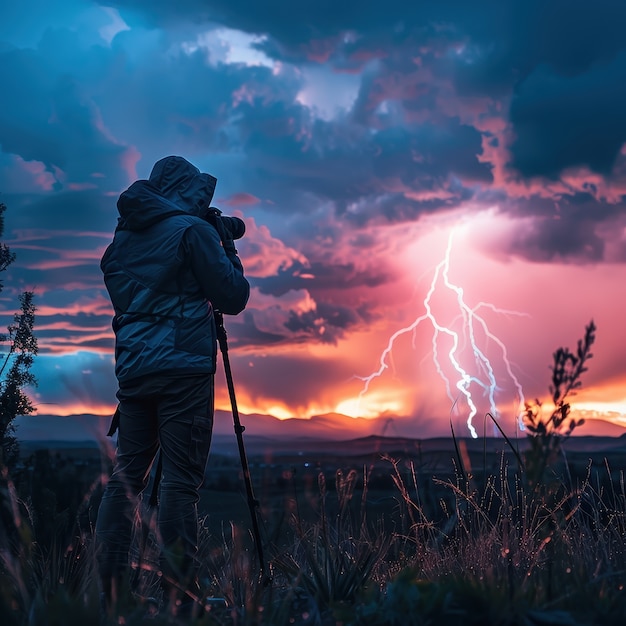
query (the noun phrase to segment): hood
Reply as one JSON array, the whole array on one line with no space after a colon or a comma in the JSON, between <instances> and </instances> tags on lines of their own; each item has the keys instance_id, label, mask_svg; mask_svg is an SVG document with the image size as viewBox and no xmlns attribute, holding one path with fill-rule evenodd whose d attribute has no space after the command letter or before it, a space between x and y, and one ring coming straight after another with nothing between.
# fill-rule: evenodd
<instances>
[{"instance_id":1,"label":"hood","mask_svg":"<svg viewBox=\"0 0 626 626\"><path fill-rule=\"evenodd\" d=\"M199 169L183 158L178 156L168 156L156 162L149 177L149 181L164 197L189 213L197 215L203 208L207 208L211 203L215 190L217 179L209 174L201 173Z\"/></svg>"},{"instance_id":2,"label":"hood","mask_svg":"<svg viewBox=\"0 0 626 626\"><path fill-rule=\"evenodd\" d=\"M146 180L138 180L119 196L117 205L120 216L117 229L138 231L143 230L168 217L179 214L186 214L187 212L165 198Z\"/></svg>"},{"instance_id":3,"label":"hood","mask_svg":"<svg viewBox=\"0 0 626 626\"><path fill-rule=\"evenodd\" d=\"M120 217L117 229L132 230L142 230L170 216L180 214L200 215L211 203L217 181L213 176L203 173L182 157L170 156L157 161L152 170L149 180L138 180L120 195L117 204Z\"/></svg>"}]
</instances>

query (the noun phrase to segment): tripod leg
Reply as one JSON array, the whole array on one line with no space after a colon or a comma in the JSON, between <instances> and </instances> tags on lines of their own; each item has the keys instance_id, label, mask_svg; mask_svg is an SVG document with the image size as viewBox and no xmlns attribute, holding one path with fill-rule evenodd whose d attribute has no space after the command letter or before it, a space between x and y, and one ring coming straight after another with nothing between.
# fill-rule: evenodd
<instances>
[{"instance_id":1,"label":"tripod leg","mask_svg":"<svg viewBox=\"0 0 626 626\"><path fill-rule=\"evenodd\" d=\"M229 357L226 332L223 323L222 313L215 312L218 338L222 355L233 416L234 425L247 495L247 500L252 522L252 528L258 556L261 576L266 585L270 580L266 573L264 557L258 520L258 511L259 503L254 494L243 438L243 432L246 428L241 425L238 411Z\"/></svg>"}]
</instances>

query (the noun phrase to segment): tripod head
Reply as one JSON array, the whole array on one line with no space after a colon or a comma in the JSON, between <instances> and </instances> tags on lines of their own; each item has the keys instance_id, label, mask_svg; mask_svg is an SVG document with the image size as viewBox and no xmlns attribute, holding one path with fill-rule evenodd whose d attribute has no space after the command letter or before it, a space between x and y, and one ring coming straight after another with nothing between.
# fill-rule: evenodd
<instances>
[{"instance_id":1,"label":"tripod head","mask_svg":"<svg viewBox=\"0 0 626 626\"><path fill-rule=\"evenodd\" d=\"M226 354L228 350L227 335L223 320L223 314L218 310L214 309L213 312L216 328L217 339L221 350L223 354Z\"/></svg>"}]
</instances>

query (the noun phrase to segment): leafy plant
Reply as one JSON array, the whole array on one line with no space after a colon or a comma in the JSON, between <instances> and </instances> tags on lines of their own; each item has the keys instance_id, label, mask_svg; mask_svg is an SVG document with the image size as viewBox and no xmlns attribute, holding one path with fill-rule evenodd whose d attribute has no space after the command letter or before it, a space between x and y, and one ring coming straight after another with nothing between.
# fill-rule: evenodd
<instances>
[{"instance_id":1,"label":"leafy plant","mask_svg":"<svg viewBox=\"0 0 626 626\"><path fill-rule=\"evenodd\" d=\"M30 291L26 291L19 295L20 312L15 314L13 322L8 325L7 333L0 334L0 342L6 346L6 354L0 364L0 464L4 462L10 465L16 460L18 453L18 443L14 435L14 421L17 416L33 413L34 408L29 398L24 392L24 387L37 384L31 369L34 358L38 351L37 339L33 333L35 318L34 294ZM15 259L15 255L6 244L0 242L0 272L6 271ZM4 233L4 214L7 205L0 203L0 238ZM0 293L4 286L0 280Z\"/></svg>"},{"instance_id":2,"label":"leafy plant","mask_svg":"<svg viewBox=\"0 0 626 626\"><path fill-rule=\"evenodd\" d=\"M587 363L593 356L591 348L595 340L596 326L592 319L585 329L585 336L578 342L576 354L565 347L558 348L553 354L552 377L549 389L553 406L551 412L546 415L541 402L537 399L533 402L527 402L525 406L524 422L529 432L530 448L526 455L526 474L530 487L536 487L542 482L546 468L555 462L558 458L563 440L572 434L575 428L583 424L583 419L576 420L570 417L570 405L568 400L582 386L581 375L588 370Z\"/></svg>"}]
</instances>

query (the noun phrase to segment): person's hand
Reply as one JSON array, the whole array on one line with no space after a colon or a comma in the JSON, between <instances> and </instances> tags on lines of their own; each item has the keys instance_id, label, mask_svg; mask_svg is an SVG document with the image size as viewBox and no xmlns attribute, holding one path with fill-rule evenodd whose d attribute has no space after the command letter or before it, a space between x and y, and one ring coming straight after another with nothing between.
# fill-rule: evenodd
<instances>
[{"instance_id":1,"label":"person's hand","mask_svg":"<svg viewBox=\"0 0 626 626\"><path fill-rule=\"evenodd\" d=\"M220 216L215 216L213 222L214 225L219 235L221 240L224 247L228 244L234 248L233 237L224 221Z\"/></svg>"},{"instance_id":2,"label":"person's hand","mask_svg":"<svg viewBox=\"0 0 626 626\"><path fill-rule=\"evenodd\" d=\"M235 246L234 242L231 238L230 240L222 240L222 245L225 251L229 256L233 255L237 255L237 250Z\"/></svg>"},{"instance_id":3,"label":"person's hand","mask_svg":"<svg viewBox=\"0 0 626 626\"><path fill-rule=\"evenodd\" d=\"M217 231L225 251L229 254L237 254L232 234L229 229L225 220L221 219L221 211L213 207L203 209L199 212L199 216L212 225Z\"/></svg>"},{"instance_id":4,"label":"person's hand","mask_svg":"<svg viewBox=\"0 0 626 626\"><path fill-rule=\"evenodd\" d=\"M214 222L215 227L220 237L223 247L225 251L229 256L237 254L237 252L232 235L225 222L218 216L216 216Z\"/></svg>"}]
</instances>

